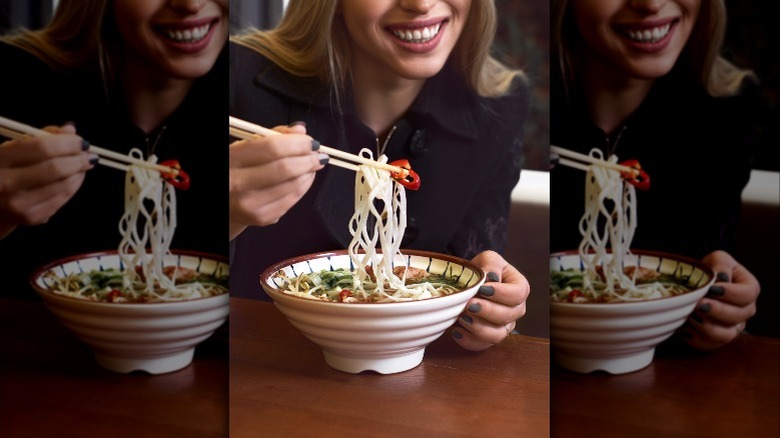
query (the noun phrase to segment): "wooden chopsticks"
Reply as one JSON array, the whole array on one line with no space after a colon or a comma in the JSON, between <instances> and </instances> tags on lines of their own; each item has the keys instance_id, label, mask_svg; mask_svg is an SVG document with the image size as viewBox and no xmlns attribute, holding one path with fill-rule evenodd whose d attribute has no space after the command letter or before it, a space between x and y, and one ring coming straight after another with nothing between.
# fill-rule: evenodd
<instances>
[{"instance_id":1,"label":"wooden chopsticks","mask_svg":"<svg viewBox=\"0 0 780 438\"><path fill-rule=\"evenodd\" d=\"M588 165L597 165L633 175L639 175L640 171L634 168L600 159L592 157L588 155L576 152L556 146L550 146L550 151L560 157L557 163L570 167L586 171L588 170Z\"/></svg>"},{"instance_id":2,"label":"wooden chopsticks","mask_svg":"<svg viewBox=\"0 0 780 438\"><path fill-rule=\"evenodd\" d=\"M179 174L178 169L150 162L106 149L94 145L90 145L88 151L96 154L102 158L97 163L123 171L127 171L130 164L155 170L175 176ZM0 135L13 139L23 139L29 136L36 137L52 135L53 134L4 117L0 117Z\"/></svg>"},{"instance_id":3,"label":"wooden chopsticks","mask_svg":"<svg viewBox=\"0 0 780 438\"><path fill-rule=\"evenodd\" d=\"M230 135L242 139L250 139L258 136L264 136L283 135L276 131L230 116L229 119ZM378 162L358 155L352 154L323 145L318 150L328 155L356 163L363 164L396 173L400 173L405 170L400 167ZM359 168L354 164L337 159L331 158L328 163L355 171Z\"/></svg>"}]
</instances>

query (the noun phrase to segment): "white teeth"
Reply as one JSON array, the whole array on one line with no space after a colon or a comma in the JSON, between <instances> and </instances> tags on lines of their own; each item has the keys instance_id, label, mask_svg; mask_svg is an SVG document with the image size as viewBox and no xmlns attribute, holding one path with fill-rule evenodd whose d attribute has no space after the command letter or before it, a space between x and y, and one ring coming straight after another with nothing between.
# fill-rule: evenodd
<instances>
[{"instance_id":1,"label":"white teeth","mask_svg":"<svg viewBox=\"0 0 780 438\"><path fill-rule=\"evenodd\" d=\"M628 30L627 35L633 40L644 43L653 43L658 41L665 37L668 33L672 24L667 24L663 26L651 29L641 30Z\"/></svg>"},{"instance_id":2,"label":"white teeth","mask_svg":"<svg viewBox=\"0 0 780 438\"><path fill-rule=\"evenodd\" d=\"M210 28L210 24L205 25L181 31L182 30L168 30L165 32L168 37L169 38L178 42L187 43L194 43L200 41L208 32Z\"/></svg>"},{"instance_id":3,"label":"white teeth","mask_svg":"<svg viewBox=\"0 0 780 438\"><path fill-rule=\"evenodd\" d=\"M424 43L430 40L436 36L440 30L441 24L437 24L437 25L421 29L417 29L412 31L408 30L393 30L392 33L397 37L405 42L418 43Z\"/></svg>"}]
</instances>

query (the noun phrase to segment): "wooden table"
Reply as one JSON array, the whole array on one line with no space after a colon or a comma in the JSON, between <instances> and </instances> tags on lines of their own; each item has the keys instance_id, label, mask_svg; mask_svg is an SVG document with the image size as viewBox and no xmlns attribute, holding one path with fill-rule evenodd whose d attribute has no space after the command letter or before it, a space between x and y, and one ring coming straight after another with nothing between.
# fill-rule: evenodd
<instances>
[{"instance_id":1,"label":"wooden table","mask_svg":"<svg viewBox=\"0 0 780 438\"><path fill-rule=\"evenodd\" d=\"M653 363L645 369L629 374L613 376L604 373L578 374L564 370L553 363L551 370L552 435L563 437L682 437L777 438L780 434L780 390L778 376L780 372L780 339L743 335L732 343L710 353L696 353L684 346L669 343L657 350Z\"/></svg>"},{"instance_id":2,"label":"wooden table","mask_svg":"<svg viewBox=\"0 0 780 438\"><path fill-rule=\"evenodd\" d=\"M513 335L500 344L480 353L468 352L457 345L445 334L428 347L422 364L409 371L388 375L369 372L350 374L330 368L324 361L321 349L295 329L271 303L238 298L231 298L230 377L230 437L413 437L467 436L484 437L534 437L549 436L549 343L547 339Z\"/></svg>"},{"instance_id":3,"label":"wooden table","mask_svg":"<svg viewBox=\"0 0 780 438\"><path fill-rule=\"evenodd\" d=\"M227 437L228 407L227 403L228 373L228 333L226 325L197 347L193 363L180 371L155 376L144 373L118 374L100 368L96 363L89 348L65 329L40 301L0 298L0 436L17 438L22 437Z\"/></svg>"}]
</instances>

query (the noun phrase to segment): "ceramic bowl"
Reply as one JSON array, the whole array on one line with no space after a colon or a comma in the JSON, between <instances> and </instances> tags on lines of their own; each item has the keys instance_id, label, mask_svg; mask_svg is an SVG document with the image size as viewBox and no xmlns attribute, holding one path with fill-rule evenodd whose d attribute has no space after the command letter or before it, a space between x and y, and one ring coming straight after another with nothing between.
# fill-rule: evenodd
<instances>
[{"instance_id":1,"label":"ceramic bowl","mask_svg":"<svg viewBox=\"0 0 780 438\"><path fill-rule=\"evenodd\" d=\"M408 265L437 274L452 271L465 290L448 296L415 301L386 303L339 303L314 300L285 294L280 288L284 281L277 276L281 272L291 278L303 273L352 267L349 255L344 250L302 256L281 262L267 269L261 276L261 285L288 320L308 338L322 348L326 363L337 370L353 373L371 370L384 374L396 373L412 369L422 362L426 347L445 332L455 322L486 277L484 270L466 260L443 254L411 250L401 250L403 256L396 255L394 265Z\"/></svg>"},{"instance_id":2,"label":"ceramic bowl","mask_svg":"<svg viewBox=\"0 0 780 438\"><path fill-rule=\"evenodd\" d=\"M209 337L226 321L229 309L229 294L176 302L130 304L97 302L59 295L50 291L51 280L44 275L51 271L60 276L97 269L120 268L120 258L115 251L73 256L55 261L39 268L31 277L32 286L55 316L80 339L90 346L99 365L109 370L121 373L143 371L153 374L167 373L184 368L191 363L196 345ZM227 273L228 265L223 258L203 253L176 251L165 258L165 266L172 265L194 269L198 272L223 275Z\"/></svg>"},{"instance_id":3,"label":"ceramic bowl","mask_svg":"<svg viewBox=\"0 0 780 438\"><path fill-rule=\"evenodd\" d=\"M592 303L573 303L551 302L551 342L554 359L564 368L581 373L604 371L613 374L621 374L636 371L646 367L652 362L656 346L668 338L682 325L714 281L713 271L698 261L675 255L648 251L633 251L633 255L625 260L626 265L639 265L667 274L678 273L689 278L692 291L676 296L635 302L598 304ZM550 271L572 268L584 270L580 257L576 251L550 255Z\"/></svg>"}]
</instances>

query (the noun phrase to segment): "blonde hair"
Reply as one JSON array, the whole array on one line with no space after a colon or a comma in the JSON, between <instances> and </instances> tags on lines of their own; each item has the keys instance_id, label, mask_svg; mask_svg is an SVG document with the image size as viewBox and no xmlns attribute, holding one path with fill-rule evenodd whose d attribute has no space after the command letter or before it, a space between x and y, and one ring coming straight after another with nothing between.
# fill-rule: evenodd
<instances>
[{"instance_id":1,"label":"blonde hair","mask_svg":"<svg viewBox=\"0 0 780 438\"><path fill-rule=\"evenodd\" d=\"M701 7L694 28L681 58L686 57L687 67L698 80L703 88L713 97L723 97L735 95L739 92L744 79L749 76L755 78L754 74L749 70L741 69L724 58L720 53L726 30L727 15L724 0L706 0L701 2ZM574 76L582 42L570 6L571 0L553 0L552 13L553 62L558 62L567 90L574 84Z\"/></svg>"},{"instance_id":2,"label":"blonde hair","mask_svg":"<svg viewBox=\"0 0 780 438\"><path fill-rule=\"evenodd\" d=\"M349 79L350 52L346 30L336 16L339 2L335 0L290 0L287 9L278 26L271 30L265 31L253 28L231 37L232 41L256 51L293 75L319 78L322 82L332 84L336 92L343 90ZM472 3L468 19L451 56L452 66L462 74L467 84L481 96L500 96L508 92L514 79L523 76L521 71L508 68L490 55L497 24L495 5L492 0L476 0Z\"/></svg>"}]
</instances>

